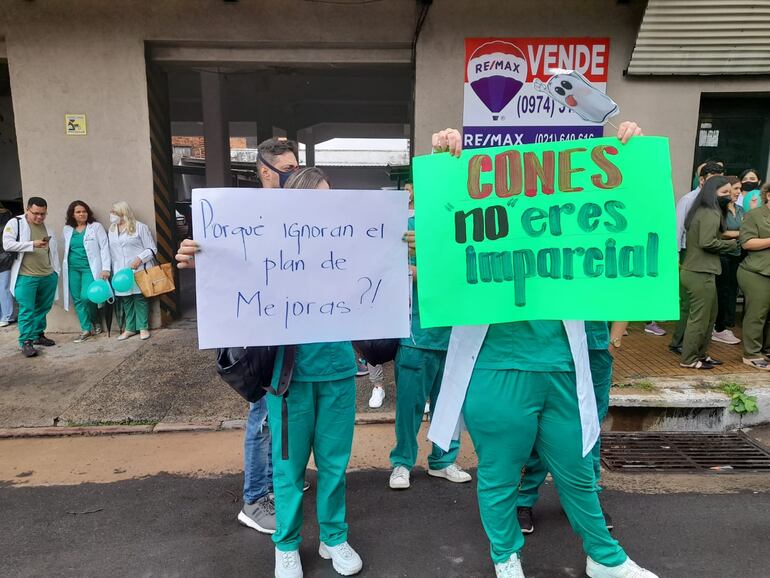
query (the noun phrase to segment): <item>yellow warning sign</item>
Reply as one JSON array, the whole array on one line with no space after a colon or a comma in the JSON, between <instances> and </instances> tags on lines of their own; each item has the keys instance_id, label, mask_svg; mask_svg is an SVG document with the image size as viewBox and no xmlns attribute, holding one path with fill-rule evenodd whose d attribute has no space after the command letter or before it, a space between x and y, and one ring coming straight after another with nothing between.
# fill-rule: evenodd
<instances>
[{"instance_id":1,"label":"yellow warning sign","mask_svg":"<svg viewBox=\"0 0 770 578\"><path fill-rule=\"evenodd\" d=\"M77 136L87 135L86 114L65 114L65 125L66 135Z\"/></svg>"}]
</instances>

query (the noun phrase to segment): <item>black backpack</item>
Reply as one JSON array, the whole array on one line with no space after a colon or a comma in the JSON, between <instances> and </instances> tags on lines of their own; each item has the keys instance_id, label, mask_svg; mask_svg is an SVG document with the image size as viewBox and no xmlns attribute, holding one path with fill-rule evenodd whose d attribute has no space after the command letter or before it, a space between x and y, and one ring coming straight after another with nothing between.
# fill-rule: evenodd
<instances>
[{"instance_id":1,"label":"black backpack","mask_svg":"<svg viewBox=\"0 0 770 578\"><path fill-rule=\"evenodd\" d=\"M2 244L2 235L0 232L0 273L11 269L16 258L18 258L19 253L13 252L5 251ZM16 241L17 243L20 239L20 223L21 217L15 217L17 222ZM0 231L2 231L6 225L11 219L9 216L8 218L0 222Z\"/></svg>"}]
</instances>

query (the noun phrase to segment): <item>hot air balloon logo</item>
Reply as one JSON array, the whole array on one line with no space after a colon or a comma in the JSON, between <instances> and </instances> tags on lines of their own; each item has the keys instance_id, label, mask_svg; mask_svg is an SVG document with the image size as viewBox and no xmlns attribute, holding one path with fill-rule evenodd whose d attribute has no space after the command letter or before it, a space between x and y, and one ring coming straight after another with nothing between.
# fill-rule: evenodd
<instances>
[{"instance_id":1,"label":"hot air balloon logo","mask_svg":"<svg viewBox=\"0 0 770 578\"><path fill-rule=\"evenodd\" d=\"M469 59L467 67L468 80L474 92L490 111L494 120L498 120L499 114L519 92L527 79L528 73L528 66L525 56L519 48L509 42L499 41L492 41L482 45L475 50Z\"/></svg>"}]
</instances>

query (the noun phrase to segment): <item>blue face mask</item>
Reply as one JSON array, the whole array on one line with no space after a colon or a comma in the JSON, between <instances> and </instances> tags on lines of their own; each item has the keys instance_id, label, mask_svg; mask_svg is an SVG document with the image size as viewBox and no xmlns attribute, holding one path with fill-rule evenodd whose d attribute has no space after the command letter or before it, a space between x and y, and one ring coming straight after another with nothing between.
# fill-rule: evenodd
<instances>
[{"instance_id":1,"label":"blue face mask","mask_svg":"<svg viewBox=\"0 0 770 578\"><path fill-rule=\"evenodd\" d=\"M284 188L285 185L290 176L299 168L297 166L289 171L280 171L265 159L261 153L258 153L258 157L261 162L271 170L278 174L279 178L279 184L280 188Z\"/></svg>"}]
</instances>

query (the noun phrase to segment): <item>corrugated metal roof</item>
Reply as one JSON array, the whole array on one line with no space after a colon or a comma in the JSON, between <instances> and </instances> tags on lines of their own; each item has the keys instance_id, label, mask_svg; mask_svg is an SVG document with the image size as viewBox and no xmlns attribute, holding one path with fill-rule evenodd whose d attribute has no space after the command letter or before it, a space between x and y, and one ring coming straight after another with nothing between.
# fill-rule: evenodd
<instances>
[{"instance_id":1,"label":"corrugated metal roof","mask_svg":"<svg viewBox=\"0 0 770 578\"><path fill-rule=\"evenodd\" d=\"M627 71L628 75L729 75L770 74L770 0L649 0Z\"/></svg>"}]
</instances>

